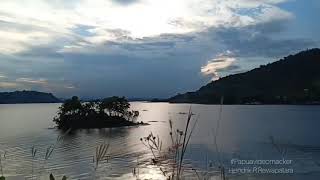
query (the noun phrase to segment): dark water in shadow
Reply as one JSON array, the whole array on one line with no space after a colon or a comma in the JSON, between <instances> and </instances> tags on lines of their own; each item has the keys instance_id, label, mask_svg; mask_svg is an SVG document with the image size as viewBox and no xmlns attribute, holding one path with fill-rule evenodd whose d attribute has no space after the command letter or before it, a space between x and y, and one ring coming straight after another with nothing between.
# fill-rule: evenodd
<instances>
[{"instance_id":1,"label":"dark water in shadow","mask_svg":"<svg viewBox=\"0 0 320 180\"><path fill-rule=\"evenodd\" d=\"M52 173L59 177L66 175L71 179L136 179L132 173L133 168L138 166L140 179L164 179L158 167L152 165L150 161L151 154L142 144L139 139L146 136L151 132L160 136L165 144L169 142L169 118L173 121L176 128L183 129L190 105L186 104L146 103L132 103L132 108L141 112L138 121L150 122L150 126L108 129L78 130L64 137L62 141L56 142L57 137L63 135L59 130L49 128L54 126L52 119L56 112L59 104L0 105L0 152L6 151L6 158L3 162L4 173L9 176L23 179L27 178L31 179L33 173L37 179L48 179L48 174ZM222 117L219 127L217 141L219 154L214 143L215 128L218 120L219 105L192 105L192 111L199 120L191 140L187 153L186 166L195 168L201 176L205 172L210 171L211 179L218 179L217 168L210 168L224 164L229 179L320 179L320 173L320 106L223 106ZM283 159L293 160L291 164L284 167L295 170L293 174L248 173L240 173L232 174L228 173L230 169L245 167L241 165L232 165L230 159L252 159L256 160ZM110 143L112 159L107 162L103 162L95 172L93 158L96 146L102 143ZM51 157L46 161L44 159L46 148L56 143L56 147ZM31 149L34 145L38 150L36 158L32 160ZM194 172L189 169L186 173L190 179L195 179ZM274 137L275 143L271 143L270 136ZM282 156L278 148L285 152Z\"/></svg>"}]
</instances>

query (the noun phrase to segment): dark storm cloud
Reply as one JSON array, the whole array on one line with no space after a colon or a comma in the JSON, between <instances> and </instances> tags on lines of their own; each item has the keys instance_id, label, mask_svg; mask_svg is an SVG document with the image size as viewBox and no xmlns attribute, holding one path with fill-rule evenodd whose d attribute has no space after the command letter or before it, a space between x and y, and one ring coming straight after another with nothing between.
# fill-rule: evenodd
<instances>
[{"instance_id":1,"label":"dark storm cloud","mask_svg":"<svg viewBox=\"0 0 320 180\"><path fill-rule=\"evenodd\" d=\"M248 32L247 29L222 29L224 30L213 31L219 41L226 46L228 50L233 51L239 56L246 57L257 57L261 56L266 57L277 57L308 48L316 46L318 43L310 39L299 39L301 38L294 39L271 37L270 38L269 34L262 33L258 31L252 32Z\"/></svg>"},{"instance_id":2,"label":"dark storm cloud","mask_svg":"<svg viewBox=\"0 0 320 180\"><path fill-rule=\"evenodd\" d=\"M236 27L226 28L222 27L218 28L210 28L205 32L201 32L198 36L204 36L208 37L212 41L217 41L223 45L226 49L233 52L236 56L247 57L267 57L274 58L279 57L298 51L309 48L319 46L319 39L304 38L291 36L286 36L286 32L290 32L289 25L290 19L280 19L278 20L270 21L259 23L252 25L241 27Z\"/></svg>"},{"instance_id":3,"label":"dark storm cloud","mask_svg":"<svg viewBox=\"0 0 320 180\"><path fill-rule=\"evenodd\" d=\"M178 34L164 34L154 37L148 37L137 39L125 39L129 41L122 41L118 42L114 41L109 41L104 44L107 46L116 46L127 50L134 51L139 51L158 50L162 50L171 49L175 48L176 44L183 43L192 43L192 41L195 37L192 35L187 35L189 34L184 35ZM119 32L115 32L116 37L124 37L120 34L118 36Z\"/></svg>"},{"instance_id":4,"label":"dark storm cloud","mask_svg":"<svg viewBox=\"0 0 320 180\"><path fill-rule=\"evenodd\" d=\"M201 85L206 81L196 80L200 76L197 68L190 68L189 63L193 64L192 62L195 57L185 56L180 59L168 58L164 59L154 58L142 58L117 55L106 55L84 56L73 54L69 54L67 57L68 61L66 65L67 67L66 78L75 84L80 88L73 90L79 94L91 94L98 97L107 95L121 95L125 94L129 96L151 97L155 94L160 97L166 97L176 93L180 90L193 88Z\"/></svg>"},{"instance_id":5,"label":"dark storm cloud","mask_svg":"<svg viewBox=\"0 0 320 180\"><path fill-rule=\"evenodd\" d=\"M25 57L25 58L29 57L30 58L34 57L41 58L63 58L63 54L57 52L58 47L44 46L31 46L32 50L33 51L23 51L19 53L15 54L20 57Z\"/></svg>"},{"instance_id":6,"label":"dark storm cloud","mask_svg":"<svg viewBox=\"0 0 320 180\"><path fill-rule=\"evenodd\" d=\"M163 50L170 49L174 48L175 42L170 41L168 42L151 42L133 43L119 43L113 42L108 45L112 45L111 44L118 46L122 46L120 47L123 48L129 51L144 51L155 50L155 49L159 50L159 49Z\"/></svg>"}]
</instances>

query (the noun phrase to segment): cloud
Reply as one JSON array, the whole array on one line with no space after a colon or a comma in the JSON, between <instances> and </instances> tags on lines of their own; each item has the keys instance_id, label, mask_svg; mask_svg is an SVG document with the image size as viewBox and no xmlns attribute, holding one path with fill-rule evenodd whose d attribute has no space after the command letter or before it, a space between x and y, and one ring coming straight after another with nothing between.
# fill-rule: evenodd
<instances>
[{"instance_id":1,"label":"cloud","mask_svg":"<svg viewBox=\"0 0 320 180\"><path fill-rule=\"evenodd\" d=\"M317 46L318 42L311 39L297 38L272 37L273 31L268 33L267 34L266 29L270 28L274 28L264 24L265 29L260 31L260 25L255 27L235 28L237 29L232 28L228 29L213 30L211 33L215 35L217 41L225 45L226 48L236 53L236 55L244 57L250 57L257 56L278 58L282 56L308 48ZM268 25L275 26L275 24L270 24Z\"/></svg>"},{"instance_id":2,"label":"cloud","mask_svg":"<svg viewBox=\"0 0 320 180\"><path fill-rule=\"evenodd\" d=\"M234 63L236 60L235 58L230 56L231 54L232 53L228 52L225 54L221 54L219 55L215 58L207 62L207 63L205 66L201 67L201 73L206 76L211 76L213 81L219 79L219 72L229 70L227 71L234 70L235 70L239 68L238 66L234 65Z\"/></svg>"},{"instance_id":3,"label":"cloud","mask_svg":"<svg viewBox=\"0 0 320 180\"><path fill-rule=\"evenodd\" d=\"M41 84L45 85L49 83L48 82L47 79L41 78L37 79L27 78L19 78L15 80L17 81L16 82L24 83L33 84Z\"/></svg>"},{"instance_id":4,"label":"cloud","mask_svg":"<svg viewBox=\"0 0 320 180\"><path fill-rule=\"evenodd\" d=\"M294 17L291 13L277 7L276 4L286 2L269 0L259 1L251 0L247 1L243 0L238 0L234 1L219 1L215 4L205 1L193 13L198 14L206 18L201 20L192 18L173 18L167 23L173 26L177 29L190 29L183 33L164 31L157 36L145 34L145 37L137 38L132 31L123 29L113 29L98 27L86 27L82 29L86 31L86 37L64 47L58 51L62 53L79 54L96 54L115 55L119 54L131 56L144 57L157 56L161 57L172 56L178 56L179 54L208 53L211 51L211 56L229 49L241 56L267 56L276 57L308 47L316 45L312 40L300 38L279 38L270 37L277 33L285 32L289 21ZM185 4L192 4L196 2L189 1Z\"/></svg>"},{"instance_id":5,"label":"cloud","mask_svg":"<svg viewBox=\"0 0 320 180\"><path fill-rule=\"evenodd\" d=\"M10 89L19 87L20 86L16 83L10 82L0 82L0 88L6 89Z\"/></svg>"},{"instance_id":6,"label":"cloud","mask_svg":"<svg viewBox=\"0 0 320 180\"><path fill-rule=\"evenodd\" d=\"M160 1L148 0L141 1L133 0L120 0L106 1L98 0L64 1L32 0L23 3L12 0L4 0L0 2L0 23L6 28L0 35L1 39L5 39L7 45L0 48L0 52L5 53L16 53L27 50L35 46L51 43L56 43L60 44L60 51L65 48L74 47L83 47L84 50L88 44L93 44L98 45L104 42L112 41L121 42L124 38L129 39L133 39L158 36L162 34L183 34L202 31L207 28L214 27L241 27L256 24L262 21L271 21L278 18L286 18L292 15L274 5L284 1L278 1L264 0L260 1L254 0L233 0L235 1L205 0L198 1L192 0L175 0L177 1L165 0ZM240 12L249 9L259 9L253 12L247 13ZM132 4L129 6L118 6L117 3L126 4ZM61 38L66 40L61 42Z\"/></svg>"},{"instance_id":7,"label":"cloud","mask_svg":"<svg viewBox=\"0 0 320 180\"><path fill-rule=\"evenodd\" d=\"M5 83L15 83L19 88L34 89L53 92L61 96L76 94L82 96L100 96L119 95L149 97L154 96L167 97L179 92L196 89L207 82L210 78L214 78L249 69L254 65L264 64L293 52L317 45L318 38L311 39L303 35L292 35L290 27L291 21L296 21L295 14L279 7L279 3L288 3L284 0L165 0L160 1L148 0L129 1L79 0L66 1L32 0L25 2L10 0L2 0L0 4L0 37L2 41L0 48L0 59L1 63L0 72L6 75ZM233 54L226 53L229 49Z\"/></svg>"},{"instance_id":8,"label":"cloud","mask_svg":"<svg viewBox=\"0 0 320 180\"><path fill-rule=\"evenodd\" d=\"M65 89L73 89L77 87L71 85L67 85L63 87L67 88Z\"/></svg>"}]
</instances>

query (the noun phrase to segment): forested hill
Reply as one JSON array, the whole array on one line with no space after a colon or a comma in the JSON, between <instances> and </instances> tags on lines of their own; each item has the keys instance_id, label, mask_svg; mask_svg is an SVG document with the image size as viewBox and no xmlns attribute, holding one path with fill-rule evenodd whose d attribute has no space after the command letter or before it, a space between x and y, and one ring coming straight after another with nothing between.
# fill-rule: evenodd
<instances>
[{"instance_id":1,"label":"forested hill","mask_svg":"<svg viewBox=\"0 0 320 180\"><path fill-rule=\"evenodd\" d=\"M61 100L57 98L53 95L50 93L46 93L34 91L16 91L14 92L0 92L0 104L9 104L28 103L54 103L61 102Z\"/></svg>"},{"instance_id":2,"label":"forested hill","mask_svg":"<svg viewBox=\"0 0 320 180\"><path fill-rule=\"evenodd\" d=\"M224 96L224 103L229 104L320 104L320 49L310 49L294 55L290 55L280 60L243 73L231 75L221 78L206 85L194 92L190 92L169 98L169 102L176 103L192 103L215 104L220 103L221 96Z\"/></svg>"}]
</instances>

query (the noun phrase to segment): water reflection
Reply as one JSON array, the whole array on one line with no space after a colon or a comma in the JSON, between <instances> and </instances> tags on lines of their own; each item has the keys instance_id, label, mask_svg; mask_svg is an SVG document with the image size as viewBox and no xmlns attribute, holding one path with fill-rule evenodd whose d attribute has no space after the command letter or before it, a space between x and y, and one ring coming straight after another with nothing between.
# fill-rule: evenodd
<instances>
[{"instance_id":1,"label":"water reflection","mask_svg":"<svg viewBox=\"0 0 320 180\"><path fill-rule=\"evenodd\" d=\"M71 179L91 179L95 176L99 179L137 179L137 174L132 171L138 168L140 179L165 179L158 167L152 164L150 160L152 155L141 143L139 139L146 136L151 132L159 135L166 145L169 141L169 129L168 120L172 119L176 128L183 129L187 115L182 112L187 112L191 105L185 104L147 103L133 103L133 109L141 111L138 121L150 122L150 126L104 129L78 130L70 133L58 142L52 156L45 164L45 168L43 172L43 158L47 147L56 143L56 138L65 132L47 128L53 126L52 119L57 110L59 104L5 105L0 105L0 150L9 152L5 162L4 173L10 176L31 177L32 165L31 149L33 145L38 149L35 171L37 177L41 176L45 178L50 172L59 177L66 175ZM287 148L287 157L295 161L293 167L296 171L295 176L279 176L275 175L266 177L261 175L249 175L253 179L294 179L305 178L310 179L319 177L320 147L319 141L320 135L318 131L320 115L320 106L224 106L219 133L217 140L220 151L218 155L213 139L213 133L218 117L219 106L192 105L193 112L201 117L192 137L186 156L186 163L190 165L186 174L191 176L195 174L192 168L196 169L200 175L205 174L209 169L213 172L210 176L216 176L216 169L210 169L210 165L216 167L222 162L228 169L230 165L230 159L235 158L262 159L281 158L270 142L268 136L273 136ZM106 162L102 162L97 171L94 171L93 158L97 145L108 142L111 146L110 153L113 158ZM230 176L231 179L248 179L244 174L240 176Z\"/></svg>"}]
</instances>

